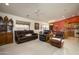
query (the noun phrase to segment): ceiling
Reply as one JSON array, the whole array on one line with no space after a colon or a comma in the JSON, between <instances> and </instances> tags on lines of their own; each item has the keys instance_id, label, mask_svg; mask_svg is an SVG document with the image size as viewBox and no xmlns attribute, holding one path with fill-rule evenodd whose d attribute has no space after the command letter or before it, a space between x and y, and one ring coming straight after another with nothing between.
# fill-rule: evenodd
<instances>
[{"instance_id":1,"label":"ceiling","mask_svg":"<svg viewBox=\"0 0 79 59\"><path fill-rule=\"evenodd\" d=\"M62 18L70 17L74 15L77 15L79 11L78 12L79 8L79 4L77 3L10 3L7 7L6 5L1 3L0 6L0 11L8 13L22 17L31 19L36 20L47 22L51 20L56 20Z\"/></svg>"}]
</instances>

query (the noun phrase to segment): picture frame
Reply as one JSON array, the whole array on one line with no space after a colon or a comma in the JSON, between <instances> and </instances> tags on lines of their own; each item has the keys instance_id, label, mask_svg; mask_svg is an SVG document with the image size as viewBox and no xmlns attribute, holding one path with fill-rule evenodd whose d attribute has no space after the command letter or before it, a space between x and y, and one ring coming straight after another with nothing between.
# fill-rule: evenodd
<instances>
[{"instance_id":1,"label":"picture frame","mask_svg":"<svg viewBox=\"0 0 79 59\"><path fill-rule=\"evenodd\" d=\"M39 23L35 23L34 26L35 30L39 30Z\"/></svg>"}]
</instances>

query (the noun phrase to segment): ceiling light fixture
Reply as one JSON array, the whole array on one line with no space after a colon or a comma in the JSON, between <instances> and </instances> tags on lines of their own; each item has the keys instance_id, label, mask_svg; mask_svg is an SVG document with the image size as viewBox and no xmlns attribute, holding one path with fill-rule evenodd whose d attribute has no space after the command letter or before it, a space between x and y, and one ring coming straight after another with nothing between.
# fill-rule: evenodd
<instances>
[{"instance_id":1,"label":"ceiling light fixture","mask_svg":"<svg viewBox=\"0 0 79 59\"><path fill-rule=\"evenodd\" d=\"M63 19L65 19L65 16L62 16Z\"/></svg>"},{"instance_id":2,"label":"ceiling light fixture","mask_svg":"<svg viewBox=\"0 0 79 59\"><path fill-rule=\"evenodd\" d=\"M5 3L5 5L9 6L9 3Z\"/></svg>"},{"instance_id":3,"label":"ceiling light fixture","mask_svg":"<svg viewBox=\"0 0 79 59\"><path fill-rule=\"evenodd\" d=\"M72 17L74 16L76 15L72 15Z\"/></svg>"}]
</instances>

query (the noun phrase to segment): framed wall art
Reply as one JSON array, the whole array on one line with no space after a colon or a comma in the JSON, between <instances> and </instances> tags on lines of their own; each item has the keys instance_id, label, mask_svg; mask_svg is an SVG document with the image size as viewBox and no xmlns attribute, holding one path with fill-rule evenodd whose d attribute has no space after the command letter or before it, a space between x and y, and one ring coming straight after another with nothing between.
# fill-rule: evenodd
<instances>
[{"instance_id":1,"label":"framed wall art","mask_svg":"<svg viewBox=\"0 0 79 59\"><path fill-rule=\"evenodd\" d=\"M35 23L34 26L35 30L39 30L39 23Z\"/></svg>"}]
</instances>

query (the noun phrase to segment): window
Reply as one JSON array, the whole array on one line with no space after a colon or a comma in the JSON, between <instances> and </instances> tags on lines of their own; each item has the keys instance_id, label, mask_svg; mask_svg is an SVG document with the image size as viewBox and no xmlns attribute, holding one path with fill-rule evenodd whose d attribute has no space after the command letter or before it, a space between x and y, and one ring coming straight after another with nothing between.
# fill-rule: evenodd
<instances>
[{"instance_id":1,"label":"window","mask_svg":"<svg viewBox=\"0 0 79 59\"><path fill-rule=\"evenodd\" d=\"M16 30L30 30L30 22L26 22L20 21L16 21L16 25L15 26Z\"/></svg>"},{"instance_id":2,"label":"window","mask_svg":"<svg viewBox=\"0 0 79 59\"><path fill-rule=\"evenodd\" d=\"M17 30L29 30L29 26L27 25L17 24L15 25Z\"/></svg>"},{"instance_id":3,"label":"window","mask_svg":"<svg viewBox=\"0 0 79 59\"><path fill-rule=\"evenodd\" d=\"M49 30L49 25L42 25L42 30Z\"/></svg>"}]
</instances>

